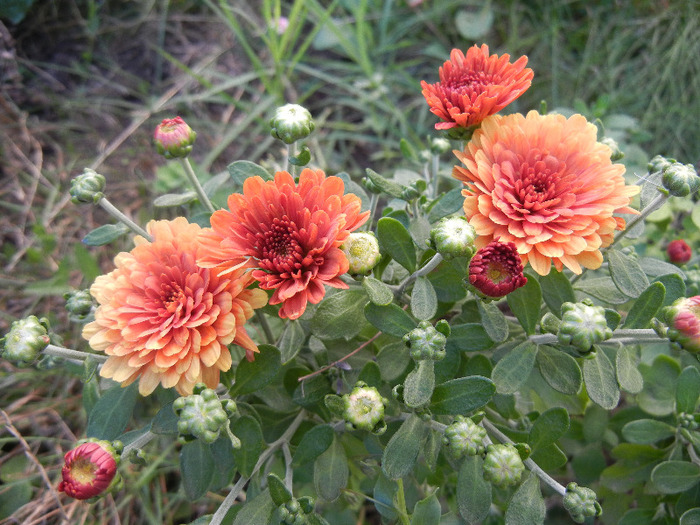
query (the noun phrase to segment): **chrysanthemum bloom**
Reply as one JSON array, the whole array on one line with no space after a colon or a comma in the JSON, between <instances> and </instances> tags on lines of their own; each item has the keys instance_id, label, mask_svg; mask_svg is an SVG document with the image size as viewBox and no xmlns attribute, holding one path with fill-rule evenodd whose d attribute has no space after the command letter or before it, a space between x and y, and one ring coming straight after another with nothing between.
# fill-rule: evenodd
<instances>
[{"instance_id":1,"label":"chrysanthemum bloom","mask_svg":"<svg viewBox=\"0 0 700 525\"><path fill-rule=\"evenodd\" d=\"M625 185L624 165L611 163L611 149L596 141L597 128L582 116L543 115L531 110L527 116L516 114L505 116L495 115L484 121L462 153L455 154L466 167L455 166L452 176L466 183L464 213L478 235L477 245L482 246L494 239L515 243L524 264L528 262L539 275L549 274L552 261L559 272L565 266L579 275L582 266L591 269L599 268L603 260L600 249L612 244L615 229L624 229L625 219L613 217L614 213L638 213L628 206L631 197L639 191L638 187Z\"/></svg>"},{"instance_id":2,"label":"chrysanthemum bloom","mask_svg":"<svg viewBox=\"0 0 700 525\"><path fill-rule=\"evenodd\" d=\"M511 243L505 243L497 241L493 241L486 246L478 250L471 260L469 266L469 282L475 289L486 297L495 298L500 298L523 286L527 283L527 279L523 274L523 266L515 245Z\"/></svg>"},{"instance_id":3,"label":"chrysanthemum bloom","mask_svg":"<svg viewBox=\"0 0 700 525\"><path fill-rule=\"evenodd\" d=\"M682 239L674 240L669 243L667 249L667 253L670 261L675 264L682 264L686 263L691 259L692 253L691 247Z\"/></svg>"},{"instance_id":4,"label":"chrysanthemum bloom","mask_svg":"<svg viewBox=\"0 0 700 525\"><path fill-rule=\"evenodd\" d=\"M533 71L525 67L528 60L527 56L522 56L514 63L509 63L510 55L489 55L488 46L484 44L480 48L476 45L467 50L466 57L460 49L453 49L450 54L450 60L445 62L439 71L440 82L433 84L421 81L422 92L432 112L445 122L436 123L435 129L450 129L456 127L468 128L479 124L488 116L499 111L523 94L530 86L533 76Z\"/></svg>"},{"instance_id":5,"label":"chrysanthemum bloom","mask_svg":"<svg viewBox=\"0 0 700 525\"><path fill-rule=\"evenodd\" d=\"M68 496L80 500L89 499L100 495L112 487L114 482L118 482L117 476L118 456L113 446L107 441L94 440L83 443L66 453L64 457L64 465L62 469L62 480L58 486L58 491L65 492Z\"/></svg>"},{"instance_id":6,"label":"chrysanthemum bloom","mask_svg":"<svg viewBox=\"0 0 700 525\"><path fill-rule=\"evenodd\" d=\"M164 119L156 128L154 134L154 140L158 153L168 158L187 157L192 150L196 137L196 132L191 129L181 117L178 116L172 119Z\"/></svg>"},{"instance_id":7,"label":"chrysanthemum bloom","mask_svg":"<svg viewBox=\"0 0 700 525\"><path fill-rule=\"evenodd\" d=\"M694 296L689 298L681 298L674 302L672 306L665 311L665 316L669 329L667 334L670 339L678 344L683 348L690 352L696 353L700 352L700 296Z\"/></svg>"},{"instance_id":8,"label":"chrysanthemum bloom","mask_svg":"<svg viewBox=\"0 0 700 525\"><path fill-rule=\"evenodd\" d=\"M265 181L258 176L245 179L242 194L231 194L227 200L230 211L218 210L211 217L212 230L204 230L202 238L203 251L197 262L204 267L222 267L224 272L243 266L255 268L251 273L263 289L274 290L270 304L283 304L278 314L283 318L296 319L304 313L307 302L318 303L325 295L324 285L340 288L348 288L339 277L348 271L349 265L345 255L339 247L351 233L367 220L369 212L361 213L361 200L354 194L344 195L344 184L339 177L326 177L322 170L303 169L297 185L289 172L277 172L274 181Z\"/></svg>"},{"instance_id":9,"label":"chrysanthemum bloom","mask_svg":"<svg viewBox=\"0 0 700 525\"><path fill-rule=\"evenodd\" d=\"M139 392L143 395L151 394L159 383L166 388L175 387L182 396L191 394L195 383L202 382L212 389L219 384L220 372L231 368L232 360L227 344L234 343L246 349L247 358L251 361L257 348L243 327L255 309L266 304L266 294L260 289L246 290L253 278L241 270L224 275L196 264L201 228L181 217L171 221L151 221L146 228L154 240L150 242L139 236L135 237L135 249L118 254L115 259L116 270L97 278L91 288L91 293L100 305L95 312L95 320L84 327L83 334L93 349L105 352L109 357L101 369L101 375L127 385L139 378Z\"/></svg>"}]
</instances>

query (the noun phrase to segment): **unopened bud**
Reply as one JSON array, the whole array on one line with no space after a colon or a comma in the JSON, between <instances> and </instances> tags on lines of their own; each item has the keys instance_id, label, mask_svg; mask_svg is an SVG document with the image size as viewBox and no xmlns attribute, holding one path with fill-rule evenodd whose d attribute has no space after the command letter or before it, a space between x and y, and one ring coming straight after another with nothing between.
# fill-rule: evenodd
<instances>
[{"instance_id":1,"label":"unopened bud","mask_svg":"<svg viewBox=\"0 0 700 525\"><path fill-rule=\"evenodd\" d=\"M64 299L66 299L66 309L70 315L70 319L77 322L85 320L89 316L92 311L94 303L88 288L83 290L78 290L64 294Z\"/></svg>"},{"instance_id":2,"label":"unopened bud","mask_svg":"<svg viewBox=\"0 0 700 525\"><path fill-rule=\"evenodd\" d=\"M14 321L11 326L8 334L0 340L0 344L2 344L2 357L20 366L29 366L37 360L40 354L50 342L50 338L48 334L48 320L44 318L40 319L33 315L20 320Z\"/></svg>"},{"instance_id":3,"label":"unopened bud","mask_svg":"<svg viewBox=\"0 0 700 525\"><path fill-rule=\"evenodd\" d=\"M661 172L671 165L676 162L674 159L668 159L660 155L657 155L651 159L647 166L649 173Z\"/></svg>"},{"instance_id":4,"label":"unopened bud","mask_svg":"<svg viewBox=\"0 0 700 525\"><path fill-rule=\"evenodd\" d=\"M447 260L456 257L471 257L476 250L474 243L476 236L476 232L464 216L454 216L441 219L430 232L430 245Z\"/></svg>"},{"instance_id":5,"label":"unopened bud","mask_svg":"<svg viewBox=\"0 0 700 525\"><path fill-rule=\"evenodd\" d=\"M85 168L82 174L77 176L72 179L70 189L71 201L76 204L83 203L97 204L104 196L103 190L106 184L106 180L104 176L89 168Z\"/></svg>"},{"instance_id":6,"label":"unopened bud","mask_svg":"<svg viewBox=\"0 0 700 525\"><path fill-rule=\"evenodd\" d=\"M590 300L586 299L578 303L565 302L561 307L562 319L557 335L560 344L568 344L573 346L583 353L589 352L594 345L612 337L612 330L608 327L605 315L605 308L598 306L594 306Z\"/></svg>"},{"instance_id":7,"label":"unopened bud","mask_svg":"<svg viewBox=\"0 0 700 525\"><path fill-rule=\"evenodd\" d=\"M191 153L196 137L196 133L190 127L180 116L170 119L164 119L156 128L154 134L154 142L158 153L169 159L172 158L182 158L186 157Z\"/></svg>"},{"instance_id":8,"label":"unopened bud","mask_svg":"<svg viewBox=\"0 0 700 525\"><path fill-rule=\"evenodd\" d=\"M610 160L613 162L620 160L625 156L621 150L617 141L610 137L604 137L601 141L601 143L607 146L611 149L611 153Z\"/></svg>"},{"instance_id":9,"label":"unopened bud","mask_svg":"<svg viewBox=\"0 0 700 525\"><path fill-rule=\"evenodd\" d=\"M664 169L662 177L662 183L672 196L684 197L696 192L700 187L700 178L692 164L682 164L676 162Z\"/></svg>"},{"instance_id":10,"label":"unopened bud","mask_svg":"<svg viewBox=\"0 0 700 525\"><path fill-rule=\"evenodd\" d=\"M451 142L447 139L442 137L436 137L431 140L430 149L432 154L436 154L436 155L448 153L452 148Z\"/></svg>"},{"instance_id":11,"label":"unopened bud","mask_svg":"<svg viewBox=\"0 0 700 525\"><path fill-rule=\"evenodd\" d=\"M409 347L411 356L415 361L426 360L440 361L446 356L446 336L435 328L429 321L421 321L417 327L406 334L403 338L404 343Z\"/></svg>"},{"instance_id":12,"label":"unopened bud","mask_svg":"<svg viewBox=\"0 0 700 525\"><path fill-rule=\"evenodd\" d=\"M685 240L678 239L670 242L667 247L667 252L670 262L677 264L685 264L692 258L692 250Z\"/></svg>"},{"instance_id":13,"label":"unopened bud","mask_svg":"<svg viewBox=\"0 0 700 525\"><path fill-rule=\"evenodd\" d=\"M518 484L525 469L524 464L518 451L512 444L493 444L486 447L486 455L483 466L484 478L499 487L506 487Z\"/></svg>"},{"instance_id":14,"label":"unopened bud","mask_svg":"<svg viewBox=\"0 0 700 525\"><path fill-rule=\"evenodd\" d=\"M64 465L62 469L62 480L59 484L58 490L73 498L80 500L92 499L119 488L123 482L117 471L119 460L119 451L121 447L107 441L90 439L65 454L64 459Z\"/></svg>"},{"instance_id":15,"label":"unopened bud","mask_svg":"<svg viewBox=\"0 0 700 525\"><path fill-rule=\"evenodd\" d=\"M481 426L476 424L469 418L462 416L457 416L456 421L445 429L443 442L455 459L458 459L464 456L471 456L483 454L486 448L485 441L487 437L487 431Z\"/></svg>"},{"instance_id":16,"label":"unopened bud","mask_svg":"<svg viewBox=\"0 0 700 525\"><path fill-rule=\"evenodd\" d=\"M180 397L173 402L173 410L179 419L177 424L180 442L187 443L199 439L208 444L214 443L219 437L220 433L228 423L228 418L236 411L235 402L228 400L222 403L215 391L205 387L204 383L198 383L195 387L192 395Z\"/></svg>"},{"instance_id":17,"label":"unopened bud","mask_svg":"<svg viewBox=\"0 0 700 525\"><path fill-rule=\"evenodd\" d=\"M302 106L295 104L287 104L277 108L273 117L270 121L271 135L276 138L281 140L287 144L291 144L299 140L306 138L315 128L315 124L309 111Z\"/></svg>"},{"instance_id":18,"label":"unopened bud","mask_svg":"<svg viewBox=\"0 0 700 525\"><path fill-rule=\"evenodd\" d=\"M573 520L578 523L583 523L589 517L599 517L602 513L602 508L597 501L596 493L592 490L586 487L581 487L573 482L567 485L566 493L563 498L563 504Z\"/></svg>"},{"instance_id":19,"label":"unopened bud","mask_svg":"<svg viewBox=\"0 0 700 525\"><path fill-rule=\"evenodd\" d=\"M344 404L344 410L343 417L347 424L349 429L357 429L369 431L378 434L382 434L386 429L386 424L384 420L385 405L385 401L375 387L370 387L362 382L358 382L351 392L342 396L342 400Z\"/></svg>"},{"instance_id":20,"label":"unopened bud","mask_svg":"<svg viewBox=\"0 0 700 525\"><path fill-rule=\"evenodd\" d=\"M372 232L353 232L347 238L340 248L345 254L349 264L348 273L355 275L368 275L380 260L381 256L377 239Z\"/></svg>"},{"instance_id":21,"label":"unopened bud","mask_svg":"<svg viewBox=\"0 0 700 525\"><path fill-rule=\"evenodd\" d=\"M700 352L700 296L694 296L689 298L682 298L677 300L669 307L663 310L661 316L668 326L664 333L670 340L689 352L694 353ZM664 332L663 327L658 327L658 322L654 327L660 335Z\"/></svg>"}]
</instances>

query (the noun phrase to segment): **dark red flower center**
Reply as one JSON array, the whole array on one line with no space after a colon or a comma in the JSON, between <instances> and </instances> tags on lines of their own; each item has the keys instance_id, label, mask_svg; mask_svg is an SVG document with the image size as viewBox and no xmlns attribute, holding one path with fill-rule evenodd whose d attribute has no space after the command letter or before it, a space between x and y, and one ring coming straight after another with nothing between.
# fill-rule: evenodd
<instances>
[{"instance_id":1,"label":"dark red flower center","mask_svg":"<svg viewBox=\"0 0 700 525\"><path fill-rule=\"evenodd\" d=\"M286 215L281 218L274 218L271 224L266 232L256 234L260 256L259 264L263 270L278 272L282 271L291 272L300 268L304 258L300 235L297 225Z\"/></svg>"},{"instance_id":2,"label":"dark red flower center","mask_svg":"<svg viewBox=\"0 0 700 525\"><path fill-rule=\"evenodd\" d=\"M502 297L525 284L528 280L523 274L523 268L521 260L513 243L502 243L494 240L476 253L470 262L469 269L469 281L471 285L484 295L493 298Z\"/></svg>"},{"instance_id":3,"label":"dark red flower center","mask_svg":"<svg viewBox=\"0 0 700 525\"><path fill-rule=\"evenodd\" d=\"M446 80L444 86L453 92L463 96L467 96L471 99L476 95L485 92L487 88L493 84L493 77L482 71L470 71L462 73L458 76Z\"/></svg>"}]
</instances>

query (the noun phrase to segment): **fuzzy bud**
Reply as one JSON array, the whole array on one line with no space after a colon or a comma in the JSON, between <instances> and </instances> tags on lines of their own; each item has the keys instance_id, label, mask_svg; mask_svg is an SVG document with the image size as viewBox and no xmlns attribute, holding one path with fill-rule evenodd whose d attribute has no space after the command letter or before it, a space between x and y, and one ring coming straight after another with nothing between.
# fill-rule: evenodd
<instances>
[{"instance_id":1,"label":"fuzzy bud","mask_svg":"<svg viewBox=\"0 0 700 525\"><path fill-rule=\"evenodd\" d=\"M219 437L221 431L228 423L228 419L236 410L235 402L229 400L222 402L214 390L205 387L203 383L198 383L195 387L192 395L180 397L173 402L173 410L179 419L178 426L179 439L183 444L199 439L208 444L214 443Z\"/></svg>"},{"instance_id":2,"label":"fuzzy bud","mask_svg":"<svg viewBox=\"0 0 700 525\"><path fill-rule=\"evenodd\" d=\"M71 320L78 322L85 320L91 313L94 305L93 299L88 288L83 290L78 290L64 294L64 299L66 299L66 303L65 307L69 314Z\"/></svg>"},{"instance_id":3,"label":"fuzzy bud","mask_svg":"<svg viewBox=\"0 0 700 525\"><path fill-rule=\"evenodd\" d=\"M583 353L589 352L594 345L612 337L612 331L607 324L604 307L594 306L590 300L585 299L578 303L564 303L561 308L562 320L557 335L560 344L568 344L573 346Z\"/></svg>"},{"instance_id":4,"label":"fuzzy bud","mask_svg":"<svg viewBox=\"0 0 700 525\"><path fill-rule=\"evenodd\" d=\"M121 478L117 472L117 468L120 460L119 456L121 444L117 442L113 444L107 441L90 439L79 445L64 455L64 465L62 469L62 480L59 484L58 490L75 499L81 500L92 499L119 488L122 484Z\"/></svg>"},{"instance_id":5,"label":"fuzzy bud","mask_svg":"<svg viewBox=\"0 0 700 525\"><path fill-rule=\"evenodd\" d=\"M678 416L678 422L681 427L686 428L690 430L697 430L700 426L694 414L690 414L685 412L681 412Z\"/></svg>"},{"instance_id":6,"label":"fuzzy bud","mask_svg":"<svg viewBox=\"0 0 700 525\"><path fill-rule=\"evenodd\" d=\"M450 152L452 148L451 142L447 139L442 137L435 137L431 139L430 149L431 153L437 155L444 154Z\"/></svg>"},{"instance_id":7,"label":"fuzzy bud","mask_svg":"<svg viewBox=\"0 0 700 525\"><path fill-rule=\"evenodd\" d=\"M678 239L670 242L667 248L667 254L670 261L674 264L685 264L692 258L692 250L685 240Z\"/></svg>"},{"instance_id":8,"label":"fuzzy bud","mask_svg":"<svg viewBox=\"0 0 700 525\"><path fill-rule=\"evenodd\" d=\"M178 116L172 119L164 119L156 128L154 134L154 142L158 153L168 159L175 158L182 158L186 157L191 153L196 137L196 133L190 127L181 117Z\"/></svg>"},{"instance_id":9,"label":"fuzzy bud","mask_svg":"<svg viewBox=\"0 0 700 525\"><path fill-rule=\"evenodd\" d=\"M624 158L624 154L621 150L617 141L610 137L604 137L601 141L601 143L607 146L611 149L611 153L610 160L614 162L618 161Z\"/></svg>"},{"instance_id":10,"label":"fuzzy bud","mask_svg":"<svg viewBox=\"0 0 700 525\"><path fill-rule=\"evenodd\" d=\"M50 339L48 332L48 320L44 318L40 319L33 315L20 320L14 321L11 326L8 334L0 340L0 342L3 346L1 352L2 357L20 366L29 366L37 360L40 354L49 343Z\"/></svg>"},{"instance_id":11,"label":"fuzzy bud","mask_svg":"<svg viewBox=\"0 0 700 525\"><path fill-rule=\"evenodd\" d=\"M410 348L410 353L412 358L417 361L426 360L440 361L446 356L446 336L435 328L429 321L421 321L417 327L406 334L403 338L404 343Z\"/></svg>"},{"instance_id":12,"label":"fuzzy bud","mask_svg":"<svg viewBox=\"0 0 700 525\"><path fill-rule=\"evenodd\" d=\"M385 402L376 387L369 387L365 383L360 381L355 386L351 392L342 396L342 401L344 406L343 417L347 424L349 430L357 429L369 431L378 434L382 434L386 429L386 424L384 420Z\"/></svg>"},{"instance_id":13,"label":"fuzzy bud","mask_svg":"<svg viewBox=\"0 0 700 525\"><path fill-rule=\"evenodd\" d=\"M291 144L299 140L306 138L315 128L315 124L309 111L302 106L295 104L287 104L277 108L273 117L270 121L271 135L287 144Z\"/></svg>"},{"instance_id":14,"label":"fuzzy bud","mask_svg":"<svg viewBox=\"0 0 700 525\"><path fill-rule=\"evenodd\" d=\"M523 461L517 449L511 444L493 444L486 447L486 455L483 466L484 478L499 487L503 488L518 484L525 469Z\"/></svg>"},{"instance_id":15,"label":"fuzzy bud","mask_svg":"<svg viewBox=\"0 0 700 525\"><path fill-rule=\"evenodd\" d=\"M576 483L572 482L567 485L566 493L563 499L563 504L573 520L578 523L584 523L587 517L599 517L602 513L602 508L597 501L596 493L592 490L586 487L579 487Z\"/></svg>"},{"instance_id":16,"label":"fuzzy bud","mask_svg":"<svg viewBox=\"0 0 700 525\"><path fill-rule=\"evenodd\" d=\"M429 244L446 259L451 259L455 257L471 257L476 250L474 243L476 236L476 232L464 216L454 216L441 219L430 232L430 239Z\"/></svg>"},{"instance_id":17,"label":"fuzzy bud","mask_svg":"<svg viewBox=\"0 0 700 525\"><path fill-rule=\"evenodd\" d=\"M484 453L486 448L485 441L487 434L486 430L481 426L476 424L469 418L462 416L457 416L456 421L445 429L443 442L456 460L464 456L469 456L480 455Z\"/></svg>"},{"instance_id":18,"label":"fuzzy bud","mask_svg":"<svg viewBox=\"0 0 700 525\"><path fill-rule=\"evenodd\" d=\"M696 192L700 187L700 178L692 164L683 164L676 162L663 169L662 182L663 186L667 189L672 196L684 197Z\"/></svg>"},{"instance_id":19,"label":"fuzzy bud","mask_svg":"<svg viewBox=\"0 0 700 525\"><path fill-rule=\"evenodd\" d=\"M84 203L97 204L104 196L103 190L106 184L106 180L104 176L89 168L85 168L83 173L73 178L71 182L70 193L72 202L76 204Z\"/></svg>"},{"instance_id":20,"label":"fuzzy bud","mask_svg":"<svg viewBox=\"0 0 700 525\"><path fill-rule=\"evenodd\" d=\"M349 264L348 273L355 275L368 275L380 260L381 256L377 239L372 232L352 232L340 247L346 256Z\"/></svg>"},{"instance_id":21,"label":"fuzzy bud","mask_svg":"<svg viewBox=\"0 0 700 525\"><path fill-rule=\"evenodd\" d=\"M661 155L657 155L651 159L647 166L649 173L663 172L666 168L670 166L677 161L673 159L667 159Z\"/></svg>"}]
</instances>

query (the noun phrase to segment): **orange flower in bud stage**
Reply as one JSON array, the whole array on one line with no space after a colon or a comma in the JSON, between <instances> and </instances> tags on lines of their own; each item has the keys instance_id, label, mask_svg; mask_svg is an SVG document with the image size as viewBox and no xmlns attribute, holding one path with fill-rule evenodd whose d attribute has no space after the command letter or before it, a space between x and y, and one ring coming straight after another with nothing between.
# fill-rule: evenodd
<instances>
[{"instance_id":1,"label":"orange flower in bud stage","mask_svg":"<svg viewBox=\"0 0 700 525\"><path fill-rule=\"evenodd\" d=\"M103 441L90 441L79 445L65 454L62 470L62 480L58 486L58 491L63 492L74 499L83 500L92 498L101 495L111 486L117 472L117 464L118 458L110 443Z\"/></svg>"},{"instance_id":2,"label":"orange flower in bud stage","mask_svg":"<svg viewBox=\"0 0 700 525\"><path fill-rule=\"evenodd\" d=\"M597 128L579 114L568 118L554 114L544 116L532 110L526 117L520 114L489 117L475 133L463 152L456 155L465 167L455 166L452 176L464 182L464 213L478 235L477 246L482 247L495 239L515 244L524 264L528 262L539 275L548 275L552 262L559 272L565 266L579 275L583 267L594 269L600 267L603 259L600 249L610 245L616 229L624 229L625 221L613 213L638 213L629 207L630 198L639 191L638 187L625 185L624 165L611 163L611 149L596 141Z\"/></svg>"},{"instance_id":3,"label":"orange flower in bud stage","mask_svg":"<svg viewBox=\"0 0 700 525\"><path fill-rule=\"evenodd\" d=\"M95 320L84 327L83 334L93 349L105 352L109 357L101 369L101 375L127 385L139 378L139 392L143 395L151 394L159 383L166 388L175 387L182 396L191 394L196 383L203 382L208 388L215 388L219 383L220 371L228 370L233 362L227 345L234 343L243 347L249 360L258 349L243 327L255 309L266 305L266 293L258 289L246 290L253 278L242 270L223 275L216 271L198 266L196 260L200 248L199 237L203 229L181 217L171 221L151 221L147 227L153 243L137 235L134 240L136 246L132 251L118 254L115 259L116 269L96 279L90 290L99 305L95 313Z\"/></svg>"},{"instance_id":4,"label":"orange flower in bud stage","mask_svg":"<svg viewBox=\"0 0 700 525\"><path fill-rule=\"evenodd\" d=\"M432 112L444 121L436 124L435 129L448 129L456 127L468 128L479 124L488 116L499 111L516 99L529 88L533 77L533 71L525 67L528 59L524 55L514 63L509 63L510 55L489 55L489 48L485 44L480 47L474 46L467 50L466 56L458 49L453 49L450 55L450 60L445 62L439 71L440 82L433 84L421 81L422 92Z\"/></svg>"},{"instance_id":5,"label":"orange flower in bud stage","mask_svg":"<svg viewBox=\"0 0 700 525\"><path fill-rule=\"evenodd\" d=\"M354 194L344 195L344 183L339 177L326 177L322 170L303 169L297 184L288 172L277 172L273 181L265 181L258 176L245 179L242 194L231 194L228 200L229 211L219 209L211 217L212 230L206 230L202 237L203 251L197 262L204 267L221 267L224 273L242 267L254 268L252 274L262 289L275 290L269 304L283 304L278 314L283 318L296 319L303 314L308 303L317 304L325 295L324 284L341 289L348 286L338 277L348 271L348 260L340 247L350 234L367 220L369 212L361 213L361 200Z\"/></svg>"}]
</instances>

